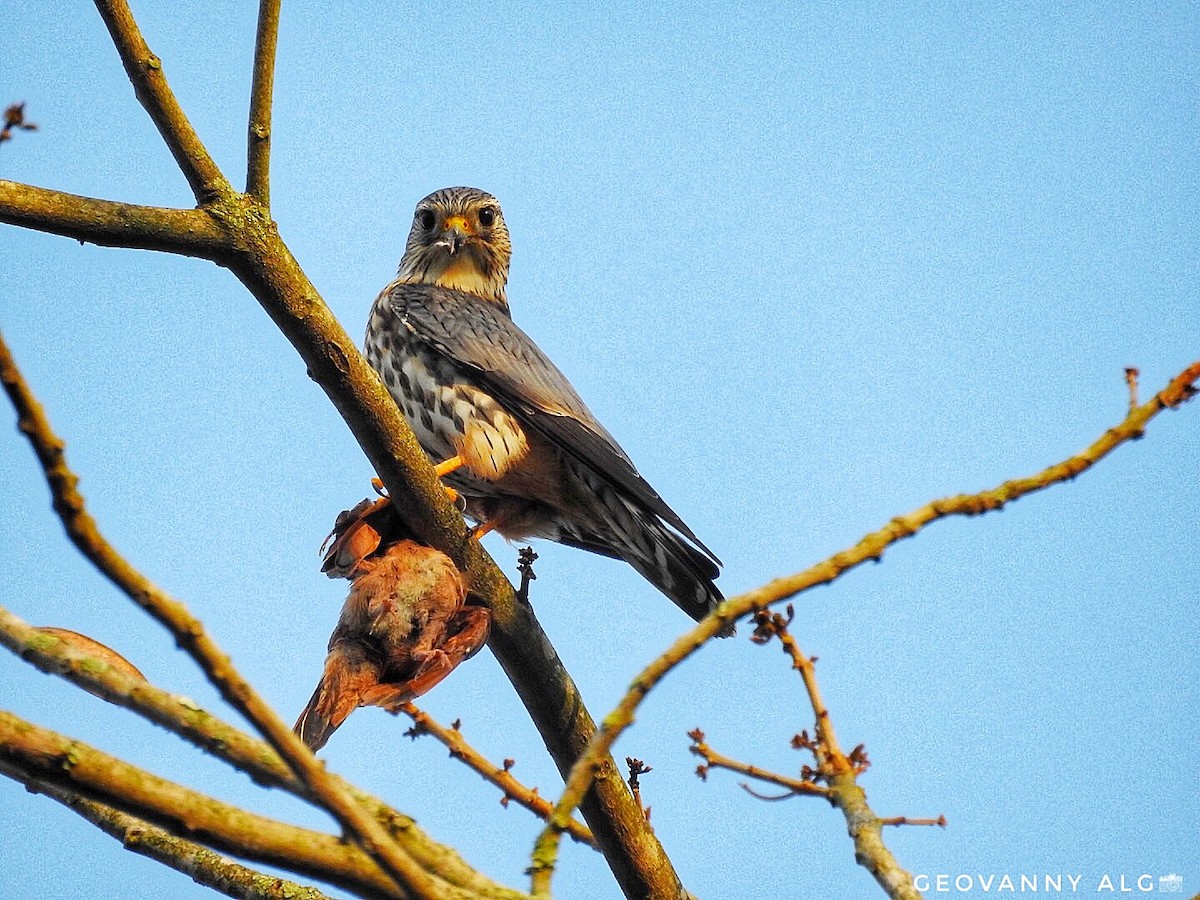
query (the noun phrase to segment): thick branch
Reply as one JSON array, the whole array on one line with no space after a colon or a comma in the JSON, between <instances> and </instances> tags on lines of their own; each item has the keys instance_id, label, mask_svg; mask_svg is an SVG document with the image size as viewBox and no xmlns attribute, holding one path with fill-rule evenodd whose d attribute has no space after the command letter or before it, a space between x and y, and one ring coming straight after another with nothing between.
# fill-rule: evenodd
<instances>
[{"instance_id":1,"label":"thick branch","mask_svg":"<svg viewBox=\"0 0 1200 900\"><path fill-rule=\"evenodd\" d=\"M86 799L66 789L30 778L24 782L28 790L54 799L121 843L125 849L154 860L188 876L198 883L238 900L329 900L328 896L314 888L301 885L273 875L266 875L230 860L197 843L176 836L142 819L122 812L102 803Z\"/></svg>"},{"instance_id":2,"label":"thick branch","mask_svg":"<svg viewBox=\"0 0 1200 900\"><path fill-rule=\"evenodd\" d=\"M34 781L52 784L145 819L217 849L375 895L406 897L371 859L356 846L339 839L258 816L183 787L87 746L0 710L0 770L24 784Z\"/></svg>"},{"instance_id":3,"label":"thick branch","mask_svg":"<svg viewBox=\"0 0 1200 900\"><path fill-rule=\"evenodd\" d=\"M179 105L163 73L161 60L150 51L127 4L121 0L95 0L95 4L110 34L138 100L148 113L188 182L198 203L203 204L218 194L232 190Z\"/></svg>"},{"instance_id":4,"label":"thick branch","mask_svg":"<svg viewBox=\"0 0 1200 900\"><path fill-rule=\"evenodd\" d=\"M58 676L111 703L130 710L180 736L205 751L248 774L256 782L268 787L279 787L303 799L313 799L306 786L297 779L271 747L197 707L194 702L132 676L80 650L54 635L32 627L0 606L0 643L38 669ZM444 881L478 894L491 895L506 890L469 866L454 850L430 839L412 819L334 775L329 775L387 829L388 833L427 870L437 872Z\"/></svg>"},{"instance_id":5,"label":"thick branch","mask_svg":"<svg viewBox=\"0 0 1200 900\"><path fill-rule=\"evenodd\" d=\"M921 900L921 895L915 887L912 876L902 867L882 840L883 823L869 807L865 792L857 783L855 771L846 771L829 778L830 800L843 812L849 833L854 843L856 860L871 873L892 900Z\"/></svg>"},{"instance_id":6,"label":"thick branch","mask_svg":"<svg viewBox=\"0 0 1200 900\"><path fill-rule=\"evenodd\" d=\"M862 538L857 544L797 574L775 580L761 588L729 599L677 641L638 675L615 709L609 714L570 773L550 822L539 838L533 856L534 895L547 893L560 834L594 777L599 760L608 759L614 741L634 722L634 714L649 691L677 666L740 617L832 581L865 562L879 560L885 550L895 542L911 536L938 519L956 515L975 515L997 510L1023 496L1076 477L1124 443L1141 437L1148 422L1162 410L1176 407L1196 394L1196 383L1200 378L1200 360L1179 374L1147 404L1132 407L1125 419L1080 453L1031 476L1008 481L989 491L940 499L891 521L885 527Z\"/></svg>"},{"instance_id":7,"label":"thick branch","mask_svg":"<svg viewBox=\"0 0 1200 900\"><path fill-rule=\"evenodd\" d=\"M580 695L529 607L516 603L511 585L477 542L469 541L461 517L446 499L428 461L386 390L309 282L264 211L248 197L227 195L202 211L169 211L134 207L146 214L141 221L162 222L162 231L143 225L126 232L122 216L129 207L0 182L0 220L116 246L143 247L208 257L229 266L256 297L297 350L346 421L409 524L422 540L448 553L472 578L473 589L491 605L494 618L489 644L520 695L564 778L596 729ZM680 896L679 879L610 759L580 808L626 895L671 898ZM83 201L105 215L97 219L68 208L38 210L38 202L58 198ZM75 516L68 506L60 514L95 528L87 514ZM67 470L58 472L64 487L74 491L74 476ZM239 246L231 259L225 259L227 234ZM4 219L5 187L13 201L11 218ZM142 580L140 574L133 582L136 600ZM190 217L170 222L175 212Z\"/></svg>"},{"instance_id":8,"label":"thick branch","mask_svg":"<svg viewBox=\"0 0 1200 900\"><path fill-rule=\"evenodd\" d=\"M103 246L156 250L212 260L220 259L229 250L229 240L217 222L204 211L148 207L90 198L0 179L0 222L60 235Z\"/></svg>"},{"instance_id":9,"label":"thick branch","mask_svg":"<svg viewBox=\"0 0 1200 900\"><path fill-rule=\"evenodd\" d=\"M270 207L269 174L273 85L281 0L260 0L256 39L248 133L246 192L258 199L265 209Z\"/></svg>"}]
</instances>

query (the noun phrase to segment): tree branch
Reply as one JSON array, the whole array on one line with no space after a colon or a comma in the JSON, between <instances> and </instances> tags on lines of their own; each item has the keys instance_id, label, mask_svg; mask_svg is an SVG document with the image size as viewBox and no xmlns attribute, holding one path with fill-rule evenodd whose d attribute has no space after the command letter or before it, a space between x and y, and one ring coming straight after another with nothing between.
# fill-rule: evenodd
<instances>
[{"instance_id":1,"label":"tree branch","mask_svg":"<svg viewBox=\"0 0 1200 900\"><path fill-rule=\"evenodd\" d=\"M695 729L687 735L692 741L689 751L703 758L705 762L697 768L697 775L703 780L707 780L709 770L713 768L725 769L742 774L763 782L785 788L789 793L780 796L785 797L802 795L818 797L829 800L830 792L828 787L817 783L809 778L796 778L773 772L751 764L745 763L719 753L706 743L704 733L699 729ZM769 799L781 799L776 796Z\"/></svg>"},{"instance_id":2,"label":"tree branch","mask_svg":"<svg viewBox=\"0 0 1200 900\"><path fill-rule=\"evenodd\" d=\"M459 760L504 793L501 803L507 807L510 799L545 821L553 810L553 805L538 793L537 788L528 788L511 774L513 759L505 760L503 767L495 766L465 739L456 721L453 727L448 728L440 724L431 716L408 701L401 707L401 711L411 718L414 725L406 734L414 739L425 734L431 735L448 749L451 757ZM589 829L573 819L565 830L575 841L595 847L595 840Z\"/></svg>"},{"instance_id":3,"label":"tree branch","mask_svg":"<svg viewBox=\"0 0 1200 900\"><path fill-rule=\"evenodd\" d=\"M404 517L422 541L447 553L470 576L474 591L488 603L494 615L489 644L518 693L564 778L596 729L580 694L528 605L517 603L511 585L478 543L470 540L461 516L447 500L429 462L387 391L310 283L263 210L251 198L234 194L210 203L203 211L165 211L140 206L150 217L163 213L187 213L190 228L204 215L217 224L203 252L188 243L189 232L175 232L168 222L160 235L136 228L131 239L118 226L124 205L94 200L111 215L96 229L83 215L17 215L4 219L4 186L17 196L37 196L44 190L0 181L0 220L115 246L143 247L208 257L233 270L296 349L348 425ZM678 879L666 854L634 802L614 763L609 759L580 808L626 895L673 899L682 895ZM72 195L47 193L64 199Z\"/></svg>"},{"instance_id":4,"label":"tree branch","mask_svg":"<svg viewBox=\"0 0 1200 900\"><path fill-rule=\"evenodd\" d=\"M268 787L279 787L307 801L313 800L310 791L287 767L271 747L201 709L194 702L132 676L46 632L31 626L0 606L0 644L43 672L58 676L115 705L127 708L249 775L256 783ZM412 819L334 775L329 776L349 793L427 870L436 872L446 882L484 896L507 889L473 869L451 848L438 843L426 835Z\"/></svg>"},{"instance_id":5,"label":"tree branch","mask_svg":"<svg viewBox=\"0 0 1200 900\"><path fill-rule=\"evenodd\" d=\"M270 182L269 175L273 86L281 0L260 0L257 28L248 132L246 192L257 199L265 209L270 207Z\"/></svg>"},{"instance_id":6,"label":"tree branch","mask_svg":"<svg viewBox=\"0 0 1200 900\"><path fill-rule=\"evenodd\" d=\"M0 222L67 237L103 246L155 250L216 261L228 253L230 242L220 225L204 211L141 206L85 197L0 179Z\"/></svg>"},{"instance_id":7,"label":"tree branch","mask_svg":"<svg viewBox=\"0 0 1200 900\"><path fill-rule=\"evenodd\" d=\"M1200 378L1200 361L1194 362L1173 379L1145 405L1131 407L1126 418L1081 452L1032 476L1008 481L991 490L972 495L956 495L933 502L894 519L878 531L870 533L853 546L797 574L777 579L758 589L726 600L711 614L686 633L640 673L583 752L570 773L554 813L537 842L533 856L533 894L540 896L548 892L560 834L595 776L599 761L607 758L616 739L634 722L634 713L648 693L677 666L740 617L837 579L844 573L868 561L878 561L889 546L916 533L935 520L957 515L973 516L998 509L1026 495L1076 477L1124 443L1141 437L1148 422L1163 410L1175 408L1197 393L1196 383Z\"/></svg>"},{"instance_id":8,"label":"tree branch","mask_svg":"<svg viewBox=\"0 0 1200 900\"><path fill-rule=\"evenodd\" d=\"M24 782L28 790L54 799L104 832L120 841L125 849L154 860L188 876L197 883L239 900L330 900L327 895L314 888L262 873L233 862L201 845L174 835L144 820L120 811L100 802L89 800L61 787L30 778Z\"/></svg>"},{"instance_id":9,"label":"tree branch","mask_svg":"<svg viewBox=\"0 0 1200 900\"><path fill-rule=\"evenodd\" d=\"M150 582L114 549L99 531L77 489L78 478L66 464L63 441L55 435L41 407L23 379L7 347L0 336L0 379L18 414L18 428L29 439L42 466L54 498L53 505L74 545L109 579L170 632L226 700L260 731L312 794L407 891L417 898L436 898L435 879L412 859L373 818L330 778L323 765L241 675L186 606Z\"/></svg>"},{"instance_id":10,"label":"tree branch","mask_svg":"<svg viewBox=\"0 0 1200 900\"><path fill-rule=\"evenodd\" d=\"M95 4L119 54L138 101L145 108L190 186L198 204L202 205L219 194L231 192L232 188L213 160L181 108L163 73L161 60L150 51L127 4L121 0L95 0Z\"/></svg>"},{"instance_id":11,"label":"tree branch","mask_svg":"<svg viewBox=\"0 0 1200 900\"><path fill-rule=\"evenodd\" d=\"M795 745L809 749L818 763L816 775L828 784L828 798L843 814L854 844L856 861L870 872L892 900L922 900L910 873L904 869L882 840L882 822L869 806L866 795L857 780L868 764L861 747L855 749L849 757L842 751L817 683L813 660L803 653L788 628L794 611L789 603L786 616L764 610L756 613L756 627L752 640L760 644L767 644L773 636L779 639L795 670L800 673L815 721L815 741L803 733L794 740Z\"/></svg>"},{"instance_id":12,"label":"tree branch","mask_svg":"<svg viewBox=\"0 0 1200 900\"><path fill-rule=\"evenodd\" d=\"M857 783L855 771L843 771L831 777L828 781L832 803L842 810L849 833L854 843L856 860L867 869L892 900L921 900L921 894L917 891L912 876L898 862L882 840L882 822L869 807L865 792Z\"/></svg>"},{"instance_id":13,"label":"tree branch","mask_svg":"<svg viewBox=\"0 0 1200 900\"><path fill-rule=\"evenodd\" d=\"M390 897L408 897L412 895L397 888L375 862L356 846L332 836L295 827L251 813L180 786L84 744L22 720L8 712L0 711L0 771L29 786L31 781L51 784L148 820L179 834L186 834L209 846L269 865L276 865L352 889ZM470 896L457 891L453 896Z\"/></svg>"}]
</instances>

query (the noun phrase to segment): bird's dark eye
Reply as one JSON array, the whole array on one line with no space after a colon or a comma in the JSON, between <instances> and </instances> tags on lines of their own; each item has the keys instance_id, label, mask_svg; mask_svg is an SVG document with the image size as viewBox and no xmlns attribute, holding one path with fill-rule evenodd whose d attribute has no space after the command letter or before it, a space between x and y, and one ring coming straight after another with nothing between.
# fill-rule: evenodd
<instances>
[{"instance_id":1,"label":"bird's dark eye","mask_svg":"<svg viewBox=\"0 0 1200 900\"><path fill-rule=\"evenodd\" d=\"M426 209L418 210L417 216L417 220L423 230L428 232L433 230L436 224L436 216L432 210Z\"/></svg>"},{"instance_id":2,"label":"bird's dark eye","mask_svg":"<svg viewBox=\"0 0 1200 900\"><path fill-rule=\"evenodd\" d=\"M489 227L493 225L495 221L497 213L496 208L489 206L485 206L480 209L478 213L478 218L481 225L485 227Z\"/></svg>"}]
</instances>

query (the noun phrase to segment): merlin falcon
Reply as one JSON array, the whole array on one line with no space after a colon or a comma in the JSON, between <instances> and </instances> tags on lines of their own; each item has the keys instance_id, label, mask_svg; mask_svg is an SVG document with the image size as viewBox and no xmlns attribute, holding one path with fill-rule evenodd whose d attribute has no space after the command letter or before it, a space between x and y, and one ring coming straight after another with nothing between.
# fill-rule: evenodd
<instances>
[{"instance_id":1,"label":"merlin falcon","mask_svg":"<svg viewBox=\"0 0 1200 900\"><path fill-rule=\"evenodd\" d=\"M545 538L625 561L696 620L705 616L723 597L714 583L721 563L638 472L631 460L585 405L563 374L512 320L505 292L511 252L508 230L496 197L475 188L457 187L438 190L418 203L397 278L381 292L370 313L365 342L366 357L382 378L445 483L461 497L467 515L479 523L476 534L493 529L508 539Z\"/></svg>"}]
</instances>

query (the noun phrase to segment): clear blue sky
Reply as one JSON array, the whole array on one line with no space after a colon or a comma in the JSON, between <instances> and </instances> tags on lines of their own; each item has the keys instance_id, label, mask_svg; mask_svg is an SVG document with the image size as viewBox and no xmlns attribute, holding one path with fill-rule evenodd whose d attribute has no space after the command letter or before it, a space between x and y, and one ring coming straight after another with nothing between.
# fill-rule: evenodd
<instances>
[{"instance_id":1,"label":"clear blue sky","mask_svg":"<svg viewBox=\"0 0 1200 900\"><path fill-rule=\"evenodd\" d=\"M371 300L394 273L415 201L439 186L473 184L500 197L515 245L509 294L516 319L558 363L653 484L727 564L720 583L729 595L809 565L927 500L1034 472L1084 447L1124 414L1123 366L1139 366L1146 396L1199 355L1200 13L1193 3L961 4L527 5L464 2L398 12L393 4L285 4L277 80L273 196L280 231L349 332L360 335ZM1200 890L1198 739L1200 408L1192 403L1076 481L979 520L940 523L867 568L798 600L798 639L812 655L842 742L866 745L874 766L861 782L880 815L947 816L950 828L889 831L888 842L914 873L1078 874L1085 894L1104 878L1182 873L1186 895ZM197 261L105 248L4 228L0 326L63 437L93 512L118 548L205 619L231 657L286 717L298 713L316 681L344 588L319 576L317 549L336 512L365 495L371 472L340 419L255 302L228 273ZM699 783L684 733L699 725L721 751L792 773L806 760L786 744L811 718L779 650L756 649L743 637L711 646L657 689L617 751L655 766L643 785L656 827L687 886L703 898L878 895L854 860L840 815L816 801L760 803L724 774ZM145 204L192 205L188 189L134 98L96 13L10 2L0 12L7 49L1 103L25 99L41 130L0 147L0 177ZM28 621L79 629L121 650L156 682L227 715L187 659L68 548L26 443L9 427L0 437L2 603ZM324 754L331 767L392 802L490 874L519 887L538 823L450 761L436 743L403 739L404 721L364 709L334 736ZM596 716L604 715L632 675L688 623L628 566L541 545L534 606ZM127 852L55 804L0 778L0 896L212 896L183 877ZM220 164L240 184L254 19L252 3L137 3L135 11L185 109ZM266 793L153 728L0 654L0 706L270 815L328 829L330 823L277 793ZM426 699L427 707L548 796L558 784L534 730L489 653L481 653ZM559 897L615 898L618 892L597 856L569 845L556 884ZM502 567L513 571L516 550L487 538Z\"/></svg>"}]
</instances>

